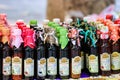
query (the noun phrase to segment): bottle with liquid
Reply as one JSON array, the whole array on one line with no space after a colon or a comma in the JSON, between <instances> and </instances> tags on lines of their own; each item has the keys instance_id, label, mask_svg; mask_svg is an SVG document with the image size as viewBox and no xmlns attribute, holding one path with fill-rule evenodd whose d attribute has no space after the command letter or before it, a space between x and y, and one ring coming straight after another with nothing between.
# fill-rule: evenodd
<instances>
[{"instance_id":1,"label":"bottle with liquid","mask_svg":"<svg viewBox=\"0 0 120 80\"><path fill-rule=\"evenodd\" d=\"M111 74L111 57L110 59L111 54L110 45L108 32L109 30L107 26L102 26L101 30L99 30L103 33L100 34L100 51L99 49L100 53L100 65L101 75L104 76L110 76Z\"/></svg>"},{"instance_id":2,"label":"bottle with liquid","mask_svg":"<svg viewBox=\"0 0 120 80\"><path fill-rule=\"evenodd\" d=\"M55 37L55 32L53 28L48 27L44 28L45 30L45 37L44 41L46 44L47 52L46 56L47 54L47 77L50 79L55 79L57 76L58 69L57 68L57 49L58 41L56 35Z\"/></svg>"},{"instance_id":3,"label":"bottle with liquid","mask_svg":"<svg viewBox=\"0 0 120 80\"><path fill-rule=\"evenodd\" d=\"M69 74L70 76L69 72L70 74L69 61L70 63L69 57L70 59L69 54L69 47L67 33L68 33L67 29L61 28L60 31L59 36L60 34L59 39L59 45L60 43L59 50L60 48L59 57L59 72L60 78L65 79L69 79Z\"/></svg>"},{"instance_id":4,"label":"bottle with liquid","mask_svg":"<svg viewBox=\"0 0 120 80\"><path fill-rule=\"evenodd\" d=\"M91 76L98 76L99 72L99 66L98 57L97 46L91 46L90 49L90 53L88 57L89 65L89 71Z\"/></svg>"},{"instance_id":5,"label":"bottle with liquid","mask_svg":"<svg viewBox=\"0 0 120 80\"><path fill-rule=\"evenodd\" d=\"M2 33L0 29L0 54L1 52L0 57L0 66L1 64L0 69L0 80L2 80L2 63L3 65L2 60L3 55L2 52L3 48L3 44L1 40L2 40ZM0 27L1 29L1 25Z\"/></svg>"},{"instance_id":6,"label":"bottle with liquid","mask_svg":"<svg viewBox=\"0 0 120 80\"><path fill-rule=\"evenodd\" d=\"M22 33L20 29L13 29L12 33L11 34L11 44L13 52L12 57L12 79L15 80L22 80L23 76L22 75L23 69L22 71L22 66L23 52L23 44L22 46L23 40L21 36L21 32Z\"/></svg>"},{"instance_id":7,"label":"bottle with liquid","mask_svg":"<svg viewBox=\"0 0 120 80\"><path fill-rule=\"evenodd\" d=\"M71 36L69 33L69 38L71 38L71 45L72 43L71 48L71 70L70 68L71 72L70 71L71 75L70 73L71 78L77 79L80 78L81 72L81 58L79 50L80 52L79 48L80 50L79 46L81 45L79 45L80 41L79 43L79 38L77 34L78 34L78 33L77 29L73 29L75 28L71 29L70 33L71 31Z\"/></svg>"},{"instance_id":8,"label":"bottle with liquid","mask_svg":"<svg viewBox=\"0 0 120 80\"><path fill-rule=\"evenodd\" d=\"M45 49L46 51L44 41L43 39L45 38L43 37L44 35L43 29L39 28L37 30L36 36L36 40L38 44L37 45L37 79L42 80L44 80L46 77L46 62L47 64L46 58L46 54Z\"/></svg>"},{"instance_id":9,"label":"bottle with liquid","mask_svg":"<svg viewBox=\"0 0 120 80\"><path fill-rule=\"evenodd\" d=\"M34 53L35 43L33 37L33 35L34 31L28 28L27 30L26 28L26 32L24 40L24 47L25 51L24 56L24 72L25 80L33 80L34 78Z\"/></svg>"},{"instance_id":10,"label":"bottle with liquid","mask_svg":"<svg viewBox=\"0 0 120 80\"><path fill-rule=\"evenodd\" d=\"M3 75L3 80L9 80L11 77L11 65L12 61L11 57L12 53L11 55L11 49L9 45L9 43L10 39L9 41L10 37L9 39L10 33L10 29L6 27L3 27L2 30L2 38L3 48L3 52L2 50L3 54L3 64L2 69L3 67L2 71Z\"/></svg>"}]
</instances>

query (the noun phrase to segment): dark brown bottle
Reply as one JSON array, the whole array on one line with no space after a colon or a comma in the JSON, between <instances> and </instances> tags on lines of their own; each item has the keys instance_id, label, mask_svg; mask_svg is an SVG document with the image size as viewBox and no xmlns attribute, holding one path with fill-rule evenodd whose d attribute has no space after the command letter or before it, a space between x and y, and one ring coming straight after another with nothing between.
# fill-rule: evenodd
<instances>
[{"instance_id":1,"label":"dark brown bottle","mask_svg":"<svg viewBox=\"0 0 120 80\"><path fill-rule=\"evenodd\" d=\"M55 79L57 76L57 49L56 45L52 44L54 45L48 44L47 45L48 50L47 61L47 75L49 79Z\"/></svg>"},{"instance_id":2,"label":"dark brown bottle","mask_svg":"<svg viewBox=\"0 0 120 80\"><path fill-rule=\"evenodd\" d=\"M120 45L118 44L120 44L118 40L117 42L113 44L112 42L111 45L112 43L111 48L112 48L111 59L111 63L112 67L111 65L112 71L113 74L117 74L120 73L120 52L119 48L120 50Z\"/></svg>"},{"instance_id":3,"label":"dark brown bottle","mask_svg":"<svg viewBox=\"0 0 120 80\"><path fill-rule=\"evenodd\" d=\"M26 28L26 34L24 35L26 35L24 39L24 46L25 50L24 59L24 70L25 80L33 80L34 78L34 53L35 43L33 37L34 30L33 32L33 30L28 28L27 30Z\"/></svg>"},{"instance_id":4,"label":"dark brown bottle","mask_svg":"<svg viewBox=\"0 0 120 80\"><path fill-rule=\"evenodd\" d=\"M98 76L99 72L99 67L98 56L97 47L91 46L90 49L90 53L88 58L89 62L89 71L91 76Z\"/></svg>"},{"instance_id":5,"label":"dark brown bottle","mask_svg":"<svg viewBox=\"0 0 120 80\"><path fill-rule=\"evenodd\" d=\"M3 80L9 80L11 77L11 66L12 68L11 64L12 62L11 57L12 53L11 55L11 49L9 45L9 41L10 29L6 27L3 27L2 30L2 35L3 49L3 67L2 71L3 75Z\"/></svg>"},{"instance_id":6,"label":"dark brown bottle","mask_svg":"<svg viewBox=\"0 0 120 80\"><path fill-rule=\"evenodd\" d=\"M13 29L11 35L11 44L13 52L12 57L12 79L15 80L22 80L23 76L22 75L23 69L22 71L22 66L23 52L23 44L22 46L23 41L21 36L21 32L22 33L20 29Z\"/></svg>"},{"instance_id":7,"label":"dark brown bottle","mask_svg":"<svg viewBox=\"0 0 120 80\"><path fill-rule=\"evenodd\" d=\"M103 76L107 76L111 75L111 66L110 55L111 55L110 51L110 47L109 40L107 39L101 39L100 44L100 65L101 75Z\"/></svg>"},{"instance_id":8,"label":"dark brown bottle","mask_svg":"<svg viewBox=\"0 0 120 80\"><path fill-rule=\"evenodd\" d=\"M76 78L74 79L80 78L81 70L81 58L79 54L79 47L76 45L72 45L71 52L71 78Z\"/></svg>"},{"instance_id":9,"label":"dark brown bottle","mask_svg":"<svg viewBox=\"0 0 120 80\"><path fill-rule=\"evenodd\" d=\"M46 58L45 45L43 41L43 35L44 37L43 30L44 29L39 29L41 28L37 29L36 34L37 48L37 79L40 80L44 80L46 77L46 62L47 64Z\"/></svg>"},{"instance_id":10,"label":"dark brown bottle","mask_svg":"<svg viewBox=\"0 0 120 80\"><path fill-rule=\"evenodd\" d=\"M68 54L69 49L68 45L63 49L60 48L59 61L59 72L60 78L65 79L69 79L69 73L70 71L69 68L70 70L69 65L69 60L70 56L69 58L69 52Z\"/></svg>"}]
</instances>

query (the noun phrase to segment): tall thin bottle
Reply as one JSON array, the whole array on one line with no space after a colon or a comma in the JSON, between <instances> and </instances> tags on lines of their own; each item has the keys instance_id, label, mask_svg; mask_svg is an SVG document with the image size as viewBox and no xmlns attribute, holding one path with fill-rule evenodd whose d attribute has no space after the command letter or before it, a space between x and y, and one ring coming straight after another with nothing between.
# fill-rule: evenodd
<instances>
[{"instance_id":1,"label":"tall thin bottle","mask_svg":"<svg viewBox=\"0 0 120 80\"><path fill-rule=\"evenodd\" d=\"M60 34L59 39L59 45L60 43L59 50L60 48L59 57L59 72L60 78L65 79L69 79L69 74L70 76L69 72L70 74L69 61L70 63L69 57L70 59L69 54L68 50L69 52L69 47L67 33L68 33L67 29L62 28L61 27L60 32L59 36Z\"/></svg>"},{"instance_id":2,"label":"tall thin bottle","mask_svg":"<svg viewBox=\"0 0 120 80\"><path fill-rule=\"evenodd\" d=\"M2 30L2 35L3 49L3 67L2 72L3 70L2 74L3 72L3 80L9 80L11 77L11 61L12 63L11 58L11 49L9 45L9 40L10 42L9 38L10 34L10 29L6 27L3 27Z\"/></svg>"},{"instance_id":3,"label":"tall thin bottle","mask_svg":"<svg viewBox=\"0 0 120 80\"><path fill-rule=\"evenodd\" d=\"M34 78L34 53L35 43L33 37L33 35L34 31L28 28L27 30L26 28L26 32L24 40L24 46L25 50L24 59L24 70L25 80L33 80Z\"/></svg>"},{"instance_id":4,"label":"tall thin bottle","mask_svg":"<svg viewBox=\"0 0 120 80\"><path fill-rule=\"evenodd\" d=\"M44 34L44 33L43 29L39 28L38 27L36 35L37 47L37 79L42 80L44 80L46 76L46 62L47 64L46 57L45 46L44 41L44 36L43 38Z\"/></svg>"},{"instance_id":5,"label":"tall thin bottle","mask_svg":"<svg viewBox=\"0 0 120 80\"><path fill-rule=\"evenodd\" d=\"M80 41L79 43L79 38L77 29L73 29L75 28L71 29L70 33L71 31L71 36L69 33L69 38L71 38L71 45L72 43L71 50L71 70L70 68L71 72L71 75L70 73L71 78L77 79L80 78L81 72L81 58L79 50L80 51L79 49L81 48L79 48L80 44L79 45Z\"/></svg>"},{"instance_id":6,"label":"tall thin bottle","mask_svg":"<svg viewBox=\"0 0 120 80\"><path fill-rule=\"evenodd\" d=\"M101 30L100 41L100 51L99 49L100 53L100 65L101 75L103 76L107 76L111 75L111 60L110 56L111 54L110 49L110 45L108 32L109 30L107 26L102 26L100 32Z\"/></svg>"},{"instance_id":7,"label":"tall thin bottle","mask_svg":"<svg viewBox=\"0 0 120 80\"><path fill-rule=\"evenodd\" d=\"M55 79L57 76L57 46L56 46L58 43L57 38L56 38L54 29L50 28L51 27L47 27L43 29L45 29L45 36L46 34L44 41L45 39L45 41L47 48L47 77L50 79Z\"/></svg>"},{"instance_id":8,"label":"tall thin bottle","mask_svg":"<svg viewBox=\"0 0 120 80\"><path fill-rule=\"evenodd\" d=\"M23 45L22 47L23 40L21 36L21 32L22 33L20 29L13 29L12 33L11 34L11 42L12 40L11 44L13 52L12 57L12 79L15 80L22 80L23 76L22 75L23 69L22 71L22 66L23 52Z\"/></svg>"}]
</instances>

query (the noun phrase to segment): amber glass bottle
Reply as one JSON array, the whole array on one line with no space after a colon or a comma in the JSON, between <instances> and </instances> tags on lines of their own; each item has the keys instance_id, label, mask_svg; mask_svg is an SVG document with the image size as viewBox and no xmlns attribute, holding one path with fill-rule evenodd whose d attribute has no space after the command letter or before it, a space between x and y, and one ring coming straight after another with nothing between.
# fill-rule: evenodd
<instances>
[{"instance_id":1,"label":"amber glass bottle","mask_svg":"<svg viewBox=\"0 0 120 80\"><path fill-rule=\"evenodd\" d=\"M111 55L110 51L110 47L109 40L107 39L101 39L100 43L101 41L100 46L100 65L101 75L103 76L107 76L111 75L111 66L110 55Z\"/></svg>"},{"instance_id":2,"label":"amber glass bottle","mask_svg":"<svg viewBox=\"0 0 120 80\"><path fill-rule=\"evenodd\" d=\"M11 44L13 52L12 57L12 79L15 80L22 80L23 76L22 75L22 70L23 72L22 67L23 51L22 41L23 42L21 35L21 30L19 29L13 29L12 33L11 34Z\"/></svg>"}]
</instances>

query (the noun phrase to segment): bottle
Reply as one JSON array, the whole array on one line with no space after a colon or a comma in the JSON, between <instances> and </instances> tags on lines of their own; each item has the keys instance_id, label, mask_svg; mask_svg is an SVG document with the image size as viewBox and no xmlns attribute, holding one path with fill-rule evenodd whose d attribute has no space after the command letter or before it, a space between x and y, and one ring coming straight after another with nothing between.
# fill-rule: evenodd
<instances>
[{"instance_id":1,"label":"bottle","mask_svg":"<svg viewBox=\"0 0 120 80\"><path fill-rule=\"evenodd\" d=\"M68 33L67 29L61 28L60 31L59 36L60 34L59 39L59 46L60 44L59 49L60 49L59 56L59 72L60 78L65 79L69 79L69 74L70 76L69 72L70 72L69 68L70 70L69 65L69 61L70 63L69 57L70 59L69 54L69 47L67 33Z\"/></svg>"},{"instance_id":2,"label":"bottle","mask_svg":"<svg viewBox=\"0 0 120 80\"><path fill-rule=\"evenodd\" d=\"M0 57L0 66L1 64L0 69L0 80L2 80L2 63L3 65L2 60L3 55L2 52L3 48L3 44L1 40L2 38L2 34L1 29L0 30L0 54L1 52ZM0 28L3 26L1 25L0 25Z\"/></svg>"},{"instance_id":3,"label":"bottle","mask_svg":"<svg viewBox=\"0 0 120 80\"><path fill-rule=\"evenodd\" d=\"M11 42L12 40L11 44L13 52L12 57L12 79L15 80L22 80L23 76L22 75L23 69L22 71L22 66L23 52L23 45L22 47L23 40L21 36L21 32L22 33L20 29L13 29L12 33L11 34Z\"/></svg>"},{"instance_id":4,"label":"bottle","mask_svg":"<svg viewBox=\"0 0 120 80\"><path fill-rule=\"evenodd\" d=\"M98 57L97 46L91 46L90 49L90 53L88 57L89 65L88 63L89 67L89 71L91 76L98 76L99 72L99 64L98 59L99 61Z\"/></svg>"},{"instance_id":5,"label":"bottle","mask_svg":"<svg viewBox=\"0 0 120 80\"><path fill-rule=\"evenodd\" d=\"M79 42L80 44L79 40L78 33L77 29L72 28L71 31L68 32L71 32L71 36L69 33L69 38L71 38L71 45L72 43L71 48L71 70L70 68L71 72L70 71L71 75L70 73L71 78L77 79L80 78L81 72L81 58L79 50L80 52L79 48L80 50L79 45L80 47Z\"/></svg>"},{"instance_id":6,"label":"bottle","mask_svg":"<svg viewBox=\"0 0 120 80\"><path fill-rule=\"evenodd\" d=\"M3 75L3 80L9 80L11 77L11 61L12 63L11 58L11 49L9 45L9 40L10 42L9 38L10 34L10 29L6 27L3 27L2 30L2 36L3 50L3 67L2 71Z\"/></svg>"},{"instance_id":7,"label":"bottle","mask_svg":"<svg viewBox=\"0 0 120 80\"><path fill-rule=\"evenodd\" d=\"M102 26L100 32L101 30L100 39L100 51L99 49L100 53L100 65L101 75L104 76L110 76L111 74L111 60L110 56L111 54L110 49L109 36L108 34L109 30L107 26Z\"/></svg>"},{"instance_id":8,"label":"bottle","mask_svg":"<svg viewBox=\"0 0 120 80\"><path fill-rule=\"evenodd\" d=\"M26 32L24 40L24 47L25 51L24 58L24 72L25 80L33 80L34 78L34 53L35 43L33 37L33 35L34 31L28 28L27 30L26 28Z\"/></svg>"},{"instance_id":9,"label":"bottle","mask_svg":"<svg viewBox=\"0 0 120 80\"><path fill-rule=\"evenodd\" d=\"M37 51L37 79L40 80L44 80L46 77L46 62L47 64L46 57L46 53L45 49L46 51L44 41L44 36L43 38L44 34L43 29L39 28L37 30L36 36L37 34L36 39L36 40L38 44L37 45L37 49L36 47Z\"/></svg>"},{"instance_id":10,"label":"bottle","mask_svg":"<svg viewBox=\"0 0 120 80\"><path fill-rule=\"evenodd\" d=\"M53 28L47 27L43 28L45 29L45 37L44 41L46 44L47 52L46 56L47 54L47 78L51 79L55 79L57 76L57 71L58 73L57 69L58 70L57 68L57 63L58 65L57 60L57 49L58 41L56 35L55 37L55 32Z\"/></svg>"}]
</instances>

